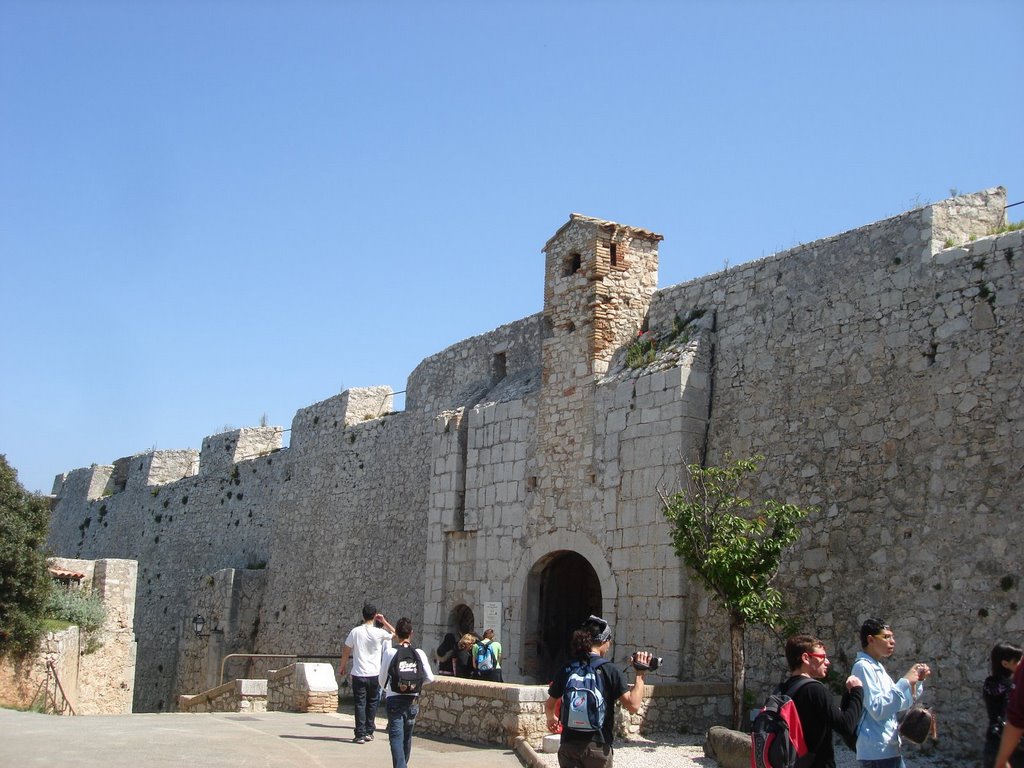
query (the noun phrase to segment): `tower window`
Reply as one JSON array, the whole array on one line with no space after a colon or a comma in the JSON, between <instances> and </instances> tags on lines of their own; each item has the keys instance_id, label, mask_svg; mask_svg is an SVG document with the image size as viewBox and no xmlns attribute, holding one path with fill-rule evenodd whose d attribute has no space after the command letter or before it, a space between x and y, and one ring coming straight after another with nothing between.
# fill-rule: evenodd
<instances>
[{"instance_id":1,"label":"tower window","mask_svg":"<svg viewBox=\"0 0 1024 768\"><path fill-rule=\"evenodd\" d=\"M507 374L507 367L506 354L502 352L493 354L491 365L491 378L492 382L496 383L504 379Z\"/></svg>"},{"instance_id":2,"label":"tower window","mask_svg":"<svg viewBox=\"0 0 1024 768\"><path fill-rule=\"evenodd\" d=\"M609 248L610 256L610 264L613 268L618 265L617 244L611 243Z\"/></svg>"},{"instance_id":3,"label":"tower window","mask_svg":"<svg viewBox=\"0 0 1024 768\"><path fill-rule=\"evenodd\" d=\"M582 257L578 252L570 254L565 263L565 268L563 276L569 276L578 272L581 267L582 261Z\"/></svg>"}]
</instances>

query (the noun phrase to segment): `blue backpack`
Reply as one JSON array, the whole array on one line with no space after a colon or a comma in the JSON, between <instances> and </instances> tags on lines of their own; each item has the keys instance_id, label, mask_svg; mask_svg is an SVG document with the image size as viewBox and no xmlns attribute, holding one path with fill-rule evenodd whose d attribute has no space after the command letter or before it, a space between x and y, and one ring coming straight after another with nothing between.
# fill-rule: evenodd
<instances>
[{"instance_id":1,"label":"blue backpack","mask_svg":"<svg viewBox=\"0 0 1024 768\"><path fill-rule=\"evenodd\" d=\"M592 657L586 661L574 661L565 669L568 673L561 702L561 721L564 727L576 731L601 733L604 723L607 710L604 676L597 670L609 660L599 657Z\"/></svg>"},{"instance_id":2,"label":"blue backpack","mask_svg":"<svg viewBox=\"0 0 1024 768\"><path fill-rule=\"evenodd\" d=\"M482 641L477 646L476 665L477 671L489 671L495 668L496 659L490 641Z\"/></svg>"}]
</instances>

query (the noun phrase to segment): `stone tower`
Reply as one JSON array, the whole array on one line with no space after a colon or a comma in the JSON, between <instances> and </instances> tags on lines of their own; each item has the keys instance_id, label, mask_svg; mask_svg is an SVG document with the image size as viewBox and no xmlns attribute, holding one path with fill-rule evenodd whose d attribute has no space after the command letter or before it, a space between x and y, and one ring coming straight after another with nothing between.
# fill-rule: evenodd
<instances>
[{"instance_id":1,"label":"stone tower","mask_svg":"<svg viewBox=\"0 0 1024 768\"><path fill-rule=\"evenodd\" d=\"M576 531L592 520L592 507L598 500L594 462L594 406L596 383L605 374L614 352L637 337L657 285L658 243L663 237L650 231L575 214L546 243L544 319L545 331L542 353L543 378L537 419L536 496L542 507L533 511L544 525Z\"/></svg>"}]
</instances>

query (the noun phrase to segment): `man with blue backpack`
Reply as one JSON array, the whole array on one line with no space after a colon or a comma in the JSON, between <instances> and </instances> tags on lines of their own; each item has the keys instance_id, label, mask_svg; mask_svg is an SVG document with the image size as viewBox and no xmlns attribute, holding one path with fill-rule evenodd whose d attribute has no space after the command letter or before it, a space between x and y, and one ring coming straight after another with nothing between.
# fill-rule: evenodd
<instances>
[{"instance_id":1,"label":"man with blue backpack","mask_svg":"<svg viewBox=\"0 0 1024 768\"><path fill-rule=\"evenodd\" d=\"M612 768L615 701L620 702L631 713L637 713L642 703L645 685L644 676L651 661L651 653L639 652L634 655L635 684L630 688L622 671L606 658L612 639L612 629L605 620L591 615L571 637L572 660L555 677L548 690L549 697L545 706L548 730L556 733L561 723L561 738L558 754L559 768Z\"/></svg>"}]
</instances>

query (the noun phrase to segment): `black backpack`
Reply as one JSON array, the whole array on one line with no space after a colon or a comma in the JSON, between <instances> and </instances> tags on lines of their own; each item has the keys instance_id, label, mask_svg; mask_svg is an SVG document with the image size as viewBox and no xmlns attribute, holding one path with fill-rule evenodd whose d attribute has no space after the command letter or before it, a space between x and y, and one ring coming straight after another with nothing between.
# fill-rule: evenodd
<instances>
[{"instance_id":1,"label":"black backpack","mask_svg":"<svg viewBox=\"0 0 1024 768\"><path fill-rule=\"evenodd\" d=\"M399 646L396 651L389 665L388 672L387 686L392 693L406 695L419 694L426 679L421 658L416 649L411 646Z\"/></svg>"}]
</instances>

